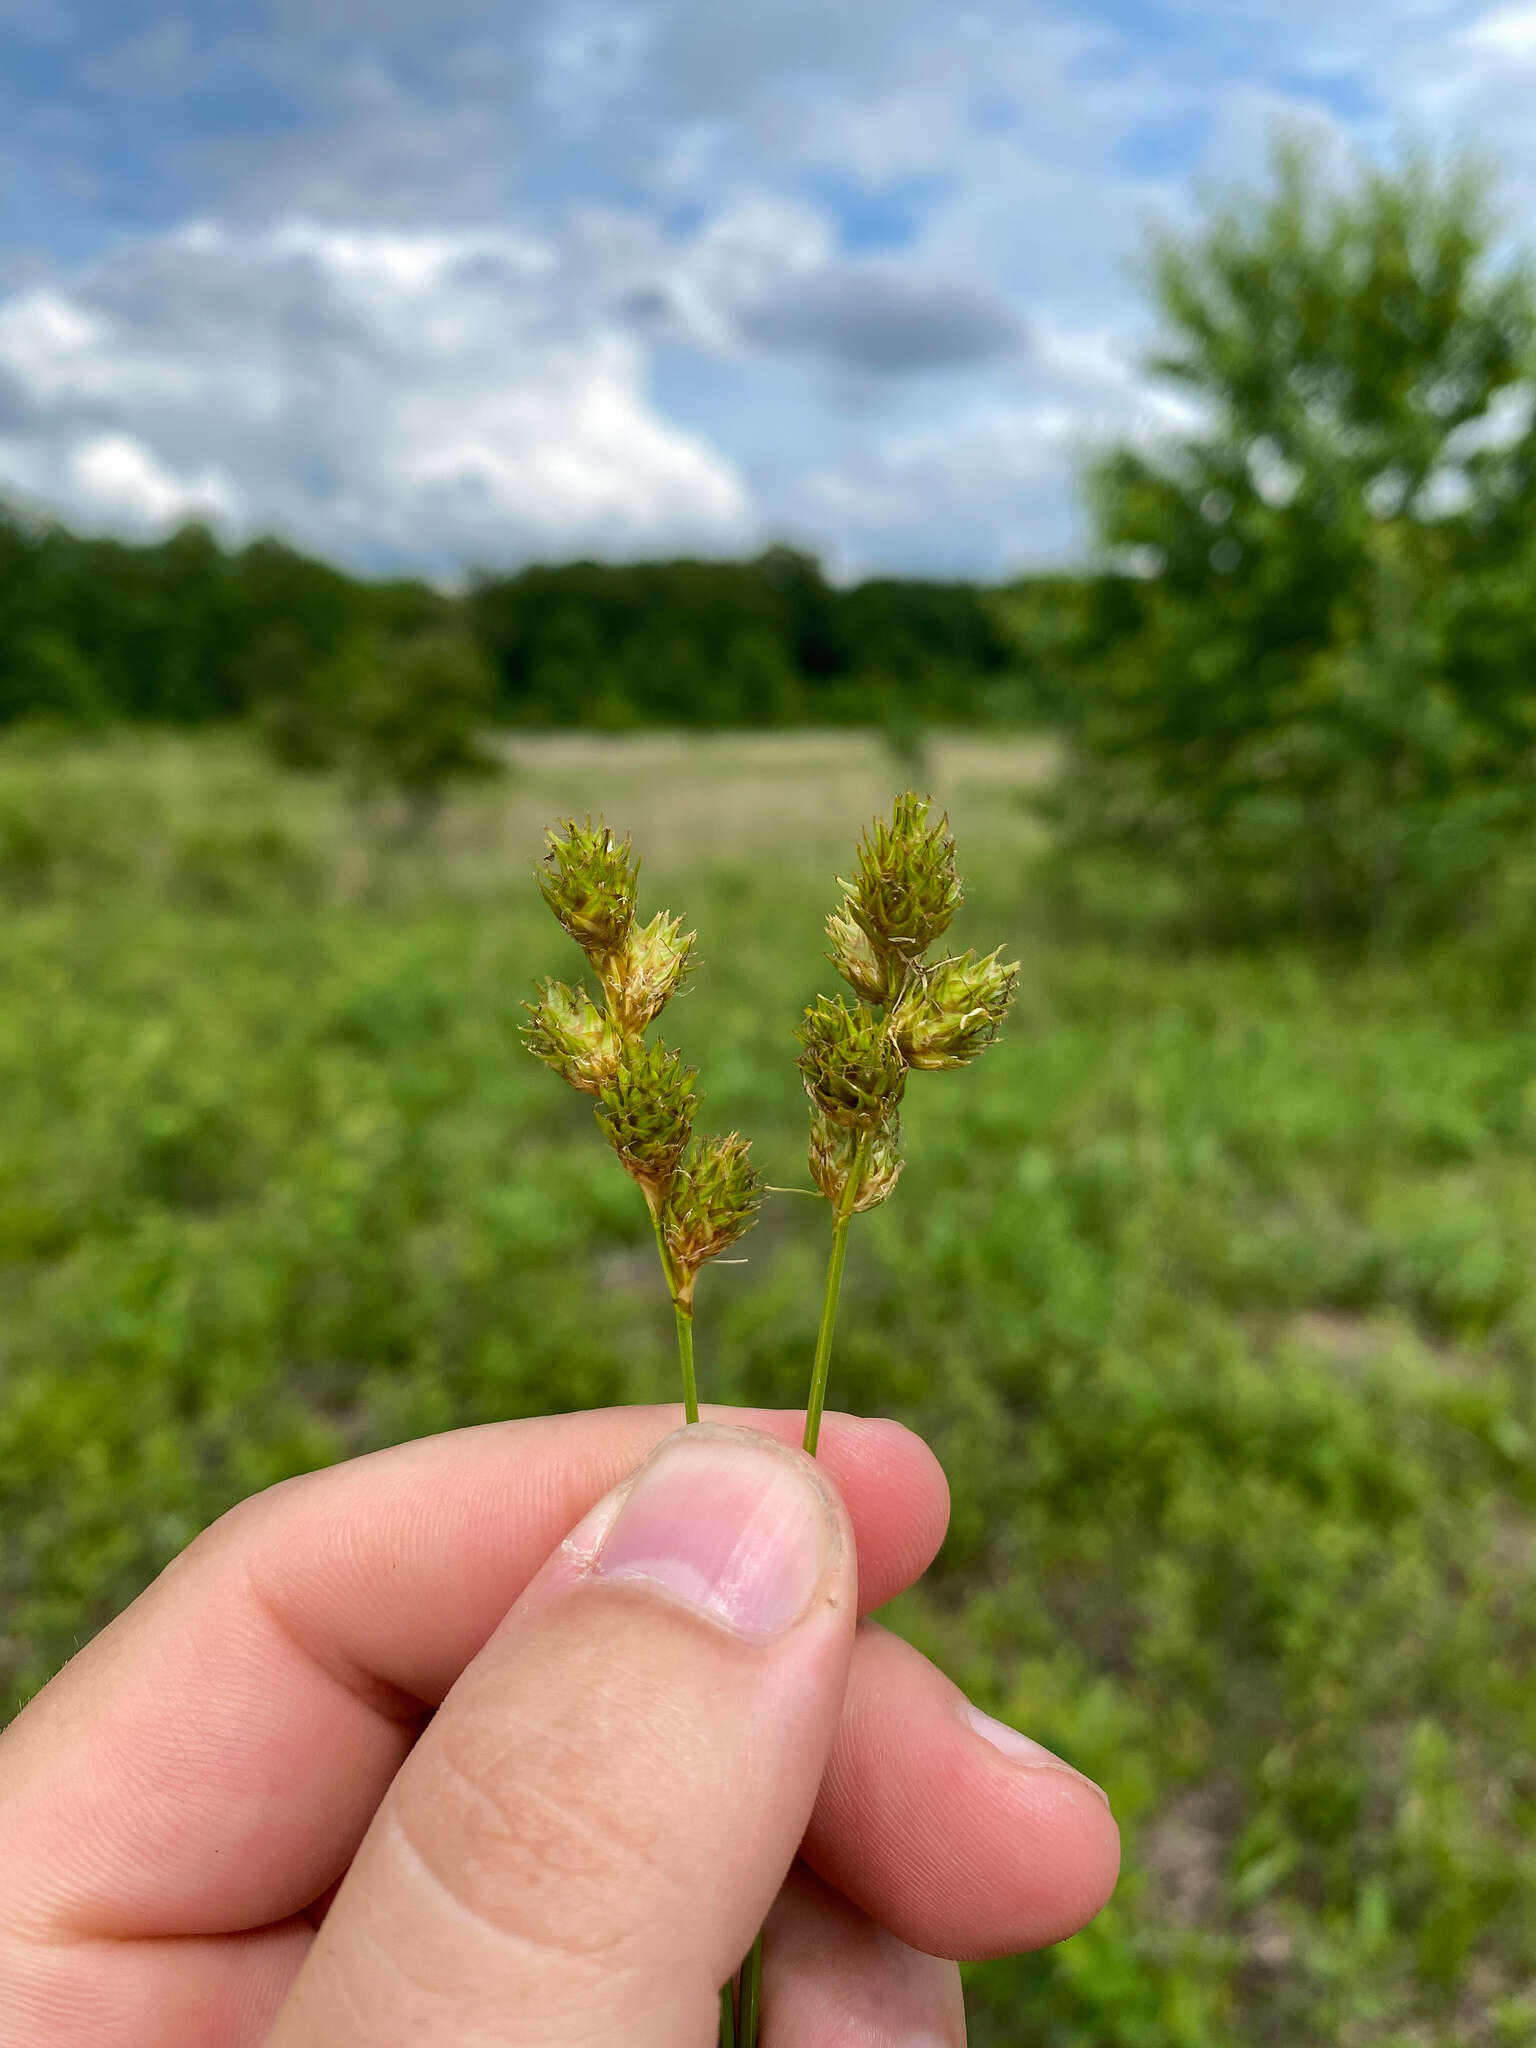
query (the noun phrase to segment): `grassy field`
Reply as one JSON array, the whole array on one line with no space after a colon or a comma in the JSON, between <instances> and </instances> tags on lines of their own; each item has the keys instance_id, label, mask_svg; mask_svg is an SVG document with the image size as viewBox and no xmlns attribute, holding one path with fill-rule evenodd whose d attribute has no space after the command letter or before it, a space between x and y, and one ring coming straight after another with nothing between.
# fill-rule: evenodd
<instances>
[{"instance_id":1,"label":"grassy field","mask_svg":"<svg viewBox=\"0 0 1536 2048\"><path fill-rule=\"evenodd\" d=\"M892 1617L984 1704L1061 1749L1109 1788L1127 1840L1122 1891L1095 1928L1049 1955L978 1969L970 1979L973 2042L1035 2048L1474 2048L1536 2039L1536 1021L1526 947L1345 967L1298 953L1245 958L1108 942L1054 906L1019 790L1048 770L1048 749L990 741L934 742L926 777L952 808L972 893L960 942L1008 933L1026 964L1015 1027L983 1066L911 1095L909 1184L856 1235L833 1400L902 1415L936 1444L954 1483L954 1530L931 1580ZM804 1121L789 1040L804 998L828 981L819 928L857 828L901 776L876 743L820 736L741 741L538 741L513 748L513 775L458 805L428 846L366 830L332 785L279 779L234 740L0 751L0 1291L0 1684L25 1694L228 1502L292 1470L467 1420L673 1393L674 1363L642 1211L575 1100L519 1052L514 1031L530 978L575 965L526 874L547 817L602 809L646 850L643 902L687 911L706 963L672 1033L704 1070L710 1124L751 1132L772 1182L801 1182ZM800 1400L814 1328L825 1216L781 1199L748 1244L751 1264L706 1276L699 1321L705 1392L718 1399Z\"/></svg>"}]
</instances>

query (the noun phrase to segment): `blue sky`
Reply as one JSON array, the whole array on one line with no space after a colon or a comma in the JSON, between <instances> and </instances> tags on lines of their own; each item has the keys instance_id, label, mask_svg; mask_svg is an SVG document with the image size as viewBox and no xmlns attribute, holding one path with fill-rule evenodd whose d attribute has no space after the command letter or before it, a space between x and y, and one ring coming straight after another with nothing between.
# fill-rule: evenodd
<instances>
[{"instance_id":1,"label":"blue sky","mask_svg":"<svg viewBox=\"0 0 1536 2048\"><path fill-rule=\"evenodd\" d=\"M266 529L365 569L462 570L577 554L739 553L780 537L814 548L840 577L883 571L983 575L1081 558L1086 542L1076 480L1084 450L1111 435L1152 435L1177 415L1137 371L1147 327L1133 272L1148 220L1187 221L1197 191L1259 176L1276 125L1304 126L1336 155L1472 141L1498 164L1513 222L1536 221L1536 0L1165 0L1054 6L1014 0L0 0L0 491L98 529L141 535L201 515L236 539Z\"/></svg>"}]
</instances>

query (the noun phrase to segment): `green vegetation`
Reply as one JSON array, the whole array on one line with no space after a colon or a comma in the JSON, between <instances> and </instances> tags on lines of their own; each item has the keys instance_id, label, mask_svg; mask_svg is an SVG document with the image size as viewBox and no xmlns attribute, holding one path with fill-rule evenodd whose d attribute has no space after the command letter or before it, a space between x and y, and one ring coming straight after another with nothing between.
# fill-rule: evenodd
<instances>
[{"instance_id":1,"label":"green vegetation","mask_svg":"<svg viewBox=\"0 0 1536 2048\"><path fill-rule=\"evenodd\" d=\"M1496 246L1476 183L1418 165L1335 187L1283 152L1271 192L1237 200L1154 261L1166 373L1197 401L1198 421L1163 449L1111 453L1094 478L1113 574L1033 579L1006 593L892 581L833 591L808 558L529 569L450 598L415 584L362 585L267 541L231 554L198 528L140 550L0 518L1 1280L6 1338L0 1392L0 1682L24 1695L231 1500L299 1468L461 1421L673 1394L670 1333L642 1207L516 1042L528 984L566 965L528 877L549 817L602 812L646 849L647 883L710 934L710 969L675 1015L684 1056L708 1075L710 1122L747 1129L770 1184L805 1181L794 1024L827 975L819 938L856 828L914 779L952 809L971 890L955 942L1001 933L1025 962L1014 1020L982 1080L914 1094L906 1120L926 1199L876 1211L849 1259L835 1399L899 1412L935 1443L955 1483L955 1522L939 1566L893 1617L985 1705L1044 1738L1107 1785L1126 1831L1126 1876L1112 1909L1062 1949L972 1973L973 2041L992 2048L1513 2048L1536 2033L1536 951L1532 945L1536 624L1536 298ZM799 1404L814 1340L825 1215L780 1199L699 1308L703 1397ZM592 1019L546 989L545 1051L570 1066ZM433 833L378 834L348 798L384 789ZM446 789L505 757L513 769L437 814ZM1029 719L1066 742L1010 738Z\"/></svg>"},{"instance_id":2,"label":"green vegetation","mask_svg":"<svg viewBox=\"0 0 1536 2048\"><path fill-rule=\"evenodd\" d=\"M983 1072L911 1094L906 1121L925 1196L866 1216L848 1261L835 1399L901 1414L935 1443L954 1484L953 1532L930 1582L893 1616L982 1703L1058 1747L1108 1786L1126 1833L1126 1878L1103 1920L1061 1950L972 1973L973 2041L986 2048L1512 2048L1536 2035L1536 1428L1536 1031L1529 931L1346 968L1282 947L1265 957L1102 941L1037 887L1017 791L1044 759L995 738L932 737L931 773L967 856L960 946L1005 933L1025 964L1012 1022ZM280 774L236 735L67 743L18 736L1 749L0 1270L6 1338L0 1395L1 1643L8 1692L32 1688L225 1504L290 1471L429 1429L550 1408L676 1395L672 1329L643 1207L593 1139L588 1104L551 1083L516 1043L528 981L567 970L570 949L528 881L548 816L602 810L647 849L646 887L710 934L708 972L677 1006L674 1036L708 1078L710 1123L744 1128L771 1183L804 1183L804 1120L792 1032L827 973L820 932L851 837L898 780L880 743L771 735L750 740L522 739L511 775L461 797L429 839L370 842L339 778ZM704 1397L800 1402L814 1338L826 1216L819 1206L781 1198L699 1304Z\"/></svg>"},{"instance_id":3,"label":"green vegetation","mask_svg":"<svg viewBox=\"0 0 1536 2048\"><path fill-rule=\"evenodd\" d=\"M361 584L270 539L227 553L206 529L193 524L151 547L77 536L58 526L21 520L0 508L0 722L75 723L105 718L185 724L243 717L273 695L304 689L342 649L365 635L412 634L444 621L449 603L422 584Z\"/></svg>"},{"instance_id":4,"label":"green vegetation","mask_svg":"<svg viewBox=\"0 0 1536 2048\"><path fill-rule=\"evenodd\" d=\"M1496 224L1475 176L1417 163L1335 184L1294 147L1278 153L1272 189L1222 203L1192 240L1164 239L1150 269L1165 340L1148 365L1194 406L1196 425L1152 452L1126 447L1103 458L1093 477L1101 538L1144 574L1113 594L1121 619L1085 672L1076 758L1061 813L1077 843L1126 849L1191 877L1194 908L1233 934L1287 928L1339 936L1414 930L1463 916L1504 855L1536 823L1536 295L1528 269L1497 257Z\"/></svg>"},{"instance_id":5,"label":"green vegetation","mask_svg":"<svg viewBox=\"0 0 1536 2048\"><path fill-rule=\"evenodd\" d=\"M1034 714L1052 681L1061 607L1075 617L1072 578L1041 579L1016 609L1009 636L986 593L970 585L886 580L833 590L813 559L779 547L748 563L570 564L481 579L460 599L412 582L364 583L268 539L231 552L198 525L149 547L91 538L7 514L0 504L0 721L87 727L110 719L186 725L254 718L286 766L324 766L399 683L374 682L398 641L474 643L486 668L476 700L489 722L532 728L781 727L802 724L873 724L894 732Z\"/></svg>"},{"instance_id":6,"label":"green vegetation","mask_svg":"<svg viewBox=\"0 0 1536 2048\"><path fill-rule=\"evenodd\" d=\"M339 750L363 795L380 792L404 798L410 825L419 828L434 819L448 791L457 784L496 775L501 764L486 738L496 699L495 678L475 643L462 631L446 626L362 649L356 679L344 698Z\"/></svg>"},{"instance_id":7,"label":"green vegetation","mask_svg":"<svg viewBox=\"0 0 1536 2048\"><path fill-rule=\"evenodd\" d=\"M421 831L435 819L448 792L456 785L496 775L502 765L488 738L496 701L496 681L477 645L460 628L444 623L387 638L367 634L348 641L310 676L299 666L273 672L267 694L258 703L257 731L272 757L280 766L305 770L343 766L359 799L394 799L407 831Z\"/></svg>"},{"instance_id":8,"label":"green vegetation","mask_svg":"<svg viewBox=\"0 0 1536 2048\"><path fill-rule=\"evenodd\" d=\"M1191 408L1180 432L1105 453L1089 474L1104 564L1096 574L1027 577L1009 589L886 579L835 590L812 558L780 546L749 562L576 563L479 578L458 598L412 583L362 584L267 540L230 553L197 526L143 549L0 516L0 727L252 721L284 766L350 764L357 783L391 790L425 816L450 782L484 767L483 731L878 728L908 781L923 781L925 736L934 727L1060 730L1072 744L1050 807L1077 900L1126 899L1125 856L1149 883L1147 909L1209 937L1403 941L1478 921L1536 826L1536 281L1503 243L1482 179L1423 161L1333 177L1298 147L1280 147L1269 187L1221 201L1194 235L1155 242L1148 275L1164 338L1149 364Z\"/></svg>"},{"instance_id":9,"label":"green vegetation","mask_svg":"<svg viewBox=\"0 0 1536 2048\"><path fill-rule=\"evenodd\" d=\"M482 581L468 601L474 628L502 675L507 717L516 724L625 730L640 726L780 727L804 723L905 727L911 724L976 722L1035 709L1010 645L985 594L970 585L881 580L838 591L826 584L814 559L777 547L747 564L684 562L617 567L588 563L527 570L510 579Z\"/></svg>"}]
</instances>

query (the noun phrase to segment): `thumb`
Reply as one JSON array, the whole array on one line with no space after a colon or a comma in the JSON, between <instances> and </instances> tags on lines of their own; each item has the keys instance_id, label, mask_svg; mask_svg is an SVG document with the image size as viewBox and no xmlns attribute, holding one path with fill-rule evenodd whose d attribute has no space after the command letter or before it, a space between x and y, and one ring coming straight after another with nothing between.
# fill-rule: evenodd
<instances>
[{"instance_id":1,"label":"thumb","mask_svg":"<svg viewBox=\"0 0 1536 2048\"><path fill-rule=\"evenodd\" d=\"M852 1534L840 1503L812 1461L750 1430L704 1424L665 1439L629 1483L595 1507L549 1561L445 1700L382 1803L269 2037L269 2048L505 2043L560 2048L603 2042L642 2048L708 2048L715 2038L719 1988L747 1950L784 1878L810 1815L842 1703L856 1611Z\"/></svg>"}]
</instances>

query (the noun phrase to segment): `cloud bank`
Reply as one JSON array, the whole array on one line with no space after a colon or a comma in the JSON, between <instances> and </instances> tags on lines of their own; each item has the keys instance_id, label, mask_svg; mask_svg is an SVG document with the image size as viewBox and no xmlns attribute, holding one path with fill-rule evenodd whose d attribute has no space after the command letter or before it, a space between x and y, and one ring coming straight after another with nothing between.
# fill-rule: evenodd
<instances>
[{"instance_id":1,"label":"cloud bank","mask_svg":"<svg viewBox=\"0 0 1536 2048\"><path fill-rule=\"evenodd\" d=\"M227 18L162 0L83 0L44 10L0 0L0 487L95 528L145 535L195 515L236 537L270 529L357 566L455 574L534 558L740 552L781 536L818 549L840 575L886 570L987 575L1080 557L1086 544L1075 479L1083 450L1104 435L1155 427L1163 402L1136 371L1146 326L1131 271L1148 216L1187 218L1193 185L1256 174L1275 123L1305 124L1339 151L1474 140L1499 160L1516 219L1536 196L1536 5L1366 0L1346 15L1310 0L1171 0L1149 7L929 0L549 0L266 0Z\"/></svg>"}]
</instances>

